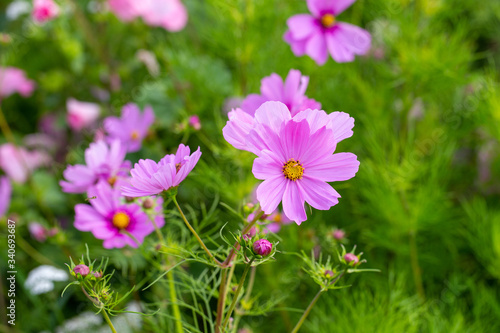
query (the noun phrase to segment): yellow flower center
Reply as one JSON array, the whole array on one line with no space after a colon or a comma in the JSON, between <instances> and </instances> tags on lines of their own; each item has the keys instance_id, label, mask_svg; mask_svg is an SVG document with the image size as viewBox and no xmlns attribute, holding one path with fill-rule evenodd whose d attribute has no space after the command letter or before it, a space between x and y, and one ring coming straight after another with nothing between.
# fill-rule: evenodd
<instances>
[{"instance_id":1,"label":"yellow flower center","mask_svg":"<svg viewBox=\"0 0 500 333\"><path fill-rule=\"evenodd\" d=\"M108 183L112 186L114 185L117 179L117 177L115 176L111 176L113 177L109 177L107 181L108 181Z\"/></svg>"},{"instance_id":2,"label":"yellow flower center","mask_svg":"<svg viewBox=\"0 0 500 333\"><path fill-rule=\"evenodd\" d=\"M137 130L133 130L131 134L131 138L132 140L136 140L139 139L139 132Z\"/></svg>"},{"instance_id":3,"label":"yellow flower center","mask_svg":"<svg viewBox=\"0 0 500 333\"><path fill-rule=\"evenodd\" d=\"M273 221L277 223L281 223L282 221L282 217L280 213L275 213L277 214L273 217Z\"/></svg>"},{"instance_id":4,"label":"yellow flower center","mask_svg":"<svg viewBox=\"0 0 500 333\"><path fill-rule=\"evenodd\" d=\"M304 172L304 169L300 162L293 159L291 159L286 163L285 163L282 170L285 177L293 181L296 181L297 179L301 179Z\"/></svg>"},{"instance_id":5,"label":"yellow flower center","mask_svg":"<svg viewBox=\"0 0 500 333\"><path fill-rule=\"evenodd\" d=\"M125 213L121 212L116 212L113 217L112 222L115 227L119 229L123 229L127 228L130 222L130 220L129 216Z\"/></svg>"},{"instance_id":6,"label":"yellow flower center","mask_svg":"<svg viewBox=\"0 0 500 333\"><path fill-rule=\"evenodd\" d=\"M321 23L323 27L328 28L332 27L334 25L335 21L335 16L331 14L326 14L321 17Z\"/></svg>"}]
</instances>

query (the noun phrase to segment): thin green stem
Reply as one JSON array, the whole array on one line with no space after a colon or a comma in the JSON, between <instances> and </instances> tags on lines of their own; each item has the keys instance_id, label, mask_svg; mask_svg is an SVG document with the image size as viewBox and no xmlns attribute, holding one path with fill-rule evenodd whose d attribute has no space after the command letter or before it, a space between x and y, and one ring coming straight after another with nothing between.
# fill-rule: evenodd
<instances>
[{"instance_id":1,"label":"thin green stem","mask_svg":"<svg viewBox=\"0 0 500 333\"><path fill-rule=\"evenodd\" d=\"M103 316L110 328L113 333L117 333L117 332L112 323L105 309L103 308L102 310Z\"/></svg>"},{"instance_id":2,"label":"thin green stem","mask_svg":"<svg viewBox=\"0 0 500 333\"><path fill-rule=\"evenodd\" d=\"M414 281L416 288L418 294L421 300L425 300L425 291L423 286L421 269L418 260L418 252L416 240L416 232L412 230L409 234L410 257L411 265L413 273Z\"/></svg>"},{"instance_id":3,"label":"thin green stem","mask_svg":"<svg viewBox=\"0 0 500 333\"><path fill-rule=\"evenodd\" d=\"M251 268L250 278L246 292L243 300L246 304L249 301L253 287L255 281L256 269L257 268L256 266Z\"/></svg>"},{"instance_id":4,"label":"thin green stem","mask_svg":"<svg viewBox=\"0 0 500 333\"><path fill-rule=\"evenodd\" d=\"M295 333L298 332L298 331L309 314L311 310L321 295L321 294L325 292L327 290L321 289L315 296L303 314L299 321L294 328L291 333Z\"/></svg>"},{"instance_id":5,"label":"thin green stem","mask_svg":"<svg viewBox=\"0 0 500 333\"><path fill-rule=\"evenodd\" d=\"M237 303L239 294L240 294L242 288L247 275L250 269L254 259L252 259L246 266L244 270L243 274L241 278L236 291L233 297L233 300L231 304L225 320L222 326L224 328L226 327L230 319L232 313Z\"/></svg>"},{"instance_id":6,"label":"thin green stem","mask_svg":"<svg viewBox=\"0 0 500 333\"><path fill-rule=\"evenodd\" d=\"M219 295L217 307L216 323L215 328L215 333L219 333L221 324L224 315L225 301L226 297L226 293L227 287L226 289L227 273L227 268L223 268L222 270L221 281L219 288Z\"/></svg>"},{"instance_id":7,"label":"thin green stem","mask_svg":"<svg viewBox=\"0 0 500 333\"><path fill-rule=\"evenodd\" d=\"M16 146L15 141L15 139L9 126L6 120L0 105L0 128L3 133L7 139L10 143Z\"/></svg>"},{"instance_id":8,"label":"thin green stem","mask_svg":"<svg viewBox=\"0 0 500 333\"><path fill-rule=\"evenodd\" d=\"M206 246L202 240L186 218L182 210L177 201L175 195L172 200L176 206L181 216L181 217L188 228L192 233L198 241L201 246L212 260L216 262L219 266L222 266L222 263L217 260Z\"/></svg>"},{"instance_id":9,"label":"thin green stem","mask_svg":"<svg viewBox=\"0 0 500 333\"><path fill-rule=\"evenodd\" d=\"M173 269L167 272L167 277L169 281L170 295L171 302L175 319L176 329L178 333L183 333L182 322L182 320L179 308L177 301L176 289L175 288L173 273Z\"/></svg>"}]
</instances>

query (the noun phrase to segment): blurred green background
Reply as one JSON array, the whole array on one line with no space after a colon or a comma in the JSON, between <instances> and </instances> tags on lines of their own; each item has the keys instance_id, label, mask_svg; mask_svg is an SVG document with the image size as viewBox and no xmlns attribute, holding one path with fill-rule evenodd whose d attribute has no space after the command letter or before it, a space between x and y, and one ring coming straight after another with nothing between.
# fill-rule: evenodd
<instances>
[{"instance_id":1,"label":"blurred green background","mask_svg":"<svg viewBox=\"0 0 500 333\"><path fill-rule=\"evenodd\" d=\"M348 232L348 248L356 244L368 261L365 266L382 271L349 277L350 288L327 292L318 302L301 332L500 332L500 129L500 96L499 73L500 49L500 3L496 0L411 0L391 1L359 0L337 19L364 27L372 33L373 45L371 53L351 63L337 64L331 59L321 68L308 57L296 58L282 38L289 16L308 12L304 0L184 0L190 16L187 27L178 34L147 26L140 20L123 24L110 12L96 10L104 1L60 1L61 6L73 8L44 26L34 25L26 13L11 21L4 13L11 1L0 3L0 30L12 40L0 42L0 65L20 67L38 84L34 95L26 99L16 95L2 101L1 107L18 143L27 135L38 131L42 117L51 114L65 139L50 166L36 171L26 185L15 185L9 216L17 221L18 251L17 323L12 332L56 331L66 320L93 308L75 288L60 296L65 283L58 283L52 292L34 296L22 286L29 271L40 264L50 264L64 269L69 257L79 258L88 243L92 257L110 256L111 269L117 269L112 283L121 293L138 284L153 280L147 261L155 259L132 249L105 251L100 241L73 228L74 205L83 201L85 196L62 193L58 184L66 164L83 163L83 153L95 133L72 134L66 126L66 98L101 103L103 116L118 115L122 106L129 102L153 106L157 118L151 135L140 152L128 155L128 159L150 158L156 160L175 150L181 141L193 147L200 145L204 156L180 189L180 201L213 249L220 245L219 229L229 221L223 232L238 230L238 220L221 202L240 210L257 183L251 172L253 154L233 149L221 136L227 117L223 109L228 99L258 92L261 78L274 72L284 77L293 67L311 78L306 94L320 102L327 112L342 110L355 118L354 136L338 145L338 150L356 153L361 164L355 179L333 185L342 196L339 204L328 211L308 211L309 219L300 226L288 225L276 236L281 240L275 262L257 268L254 303L241 319L240 326L258 332L289 332L319 288L301 269L303 263L288 252L319 250L336 257L335 247L328 235L335 226ZM191 332L204 331L200 313L214 317L216 298L207 289L216 292L216 277L199 263L176 270L177 285L184 304L180 307ZM147 310L163 309L158 315L143 318L138 332L172 332L173 325L168 306L168 285L160 283L150 289L136 293L131 299L143 301ZM178 215L168 212L164 232L173 248L198 245L182 226ZM44 243L31 238L26 225L33 221L62 230ZM140 48L155 53L159 66L159 75L151 74L136 55ZM203 129L195 131L179 127L191 115L199 115ZM1 241L1 273L4 292L6 243ZM109 95L109 100L97 101L96 91ZM153 249L155 241L152 234L146 246ZM6 224L2 223L0 234L7 234ZM118 76L121 84L112 88Z\"/></svg>"}]
</instances>

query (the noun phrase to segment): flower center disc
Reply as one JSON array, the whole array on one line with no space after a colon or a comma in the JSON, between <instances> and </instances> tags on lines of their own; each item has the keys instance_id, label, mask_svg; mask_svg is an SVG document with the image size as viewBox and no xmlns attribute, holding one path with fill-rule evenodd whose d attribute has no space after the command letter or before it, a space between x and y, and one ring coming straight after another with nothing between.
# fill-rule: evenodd
<instances>
[{"instance_id":1,"label":"flower center disc","mask_svg":"<svg viewBox=\"0 0 500 333\"><path fill-rule=\"evenodd\" d=\"M116 213L115 213L112 220L112 224L117 228L120 229L124 229L128 226L130 222L130 218L129 217L126 213L120 212Z\"/></svg>"},{"instance_id":2,"label":"flower center disc","mask_svg":"<svg viewBox=\"0 0 500 333\"><path fill-rule=\"evenodd\" d=\"M284 164L283 169L283 173L285 177L293 181L296 181L297 179L301 179L304 172L304 169L300 163L300 162L293 159L291 159L286 163Z\"/></svg>"},{"instance_id":3,"label":"flower center disc","mask_svg":"<svg viewBox=\"0 0 500 333\"><path fill-rule=\"evenodd\" d=\"M137 130L133 130L131 134L131 138L132 140L136 140L139 139L139 132Z\"/></svg>"},{"instance_id":4,"label":"flower center disc","mask_svg":"<svg viewBox=\"0 0 500 333\"><path fill-rule=\"evenodd\" d=\"M321 23L323 27L328 28L332 27L334 25L335 21L335 16L331 14L326 14L321 17Z\"/></svg>"}]
</instances>

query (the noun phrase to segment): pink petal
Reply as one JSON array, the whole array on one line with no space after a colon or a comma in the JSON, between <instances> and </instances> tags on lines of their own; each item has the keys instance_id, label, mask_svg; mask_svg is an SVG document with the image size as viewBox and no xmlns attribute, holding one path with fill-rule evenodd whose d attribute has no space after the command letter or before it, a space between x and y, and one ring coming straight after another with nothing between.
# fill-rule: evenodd
<instances>
[{"instance_id":1,"label":"pink petal","mask_svg":"<svg viewBox=\"0 0 500 333\"><path fill-rule=\"evenodd\" d=\"M260 95L256 94L249 94L243 101L241 105L241 109L245 112L252 116L254 115L256 110L267 100L266 98Z\"/></svg>"},{"instance_id":2,"label":"pink petal","mask_svg":"<svg viewBox=\"0 0 500 333\"><path fill-rule=\"evenodd\" d=\"M302 196L301 192L295 181L286 180L286 187L283 196L283 210L285 215L290 219L294 221L299 225L308 218L307 217L304 206L304 200Z\"/></svg>"},{"instance_id":3,"label":"pink petal","mask_svg":"<svg viewBox=\"0 0 500 333\"><path fill-rule=\"evenodd\" d=\"M335 138L337 143L343 140L352 136L353 134L352 128L354 127L354 118L348 114L343 112L337 112L330 113L328 116L330 119L330 124L326 127L333 130Z\"/></svg>"},{"instance_id":4,"label":"pink petal","mask_svg":"<svg viewBox=\"0 0 500 333\"><path fill-rule=\"evenodd\" d=\"M95 197L95 199L91 199L89 200L91 204L101 215L106 216L115 209L117 203L113 199L113 190L109 184L104 181L100 181L98 184L90 188L87 193L88 198L92 198Z\"/></svg>"},{"instance_id":5,"label":"pink petal","mask_svg":"<svg viewBox=\"0 0 500 333\"><path fill-rule=\"evenodd\" d=\"M345 62L350 62L354 60L356 54L361 55L365 54L369 51L371 44L371 35L366 31L358 27L347 23L340 22L335 25L335 29L331 30L326 33L326 40L329 51L335 61L340 63Z\"/></svg>"},{"instance_id":6,"label":"pink petal","mask_svg":"<svg viewBox=\"0 0 500 333\"><path fill-rule=\"evenodd\" d=\"M263 211L267 214L272 214L282 199L284 191L285 191L286 179L284 176L280 175L273 178L267 179L259 185L256 192L258 200L260 204Z\"/></svg>"},{"instance_id":7,"label":"pink petal","mask_svg":"<svg viewBox=\"0 0 500 333\"><path fill-rule=\"evenodd\" d=\"M297 185L300 190L302 195L306 202L316 209L323 210L327 210L334 205L338 204L338 199L340 196L331 186L323 181L308 176L304 176L301 180L297 181Z\"/></svg>"},{"instance_id":8,"label":"pink petal","mask_svg":"<svg viewBox=\"0 0 500 333\"><path fill-rule=\"evenodd\" d=\"M282 100L283 96L283 81L281 77L275 73L272 73L269 77L264 77L261 81L261 95L265 97L267 100L276 101Z\"/></svg>"},{"instance_id":9,"label":"pink petal","mask_svg":"<svg viewBox=\"0 0 500 333\"><path fill-rule=\"evenodd\" d=\"M301 40L304 39L314 32L317 27L316 19L312 16L308 14L299 14L291 17L287 20L287 24L289 28L293 38L297 40Z\"/></svg>"},{"instance_id":10,"label":"pink petal","mask_svg":"<svg viewBox=\"0 0 500 333\"><path fill-rule=\"evenodd\" d=\"M307 0L307 4L309 9L314 16L319 17L327 13L333 14L334 15L338 15L353 4L357 0Z\"/></svg>"},{"instance_id":11,"label":"pink petal","mask_svg":"<svg viewBox=\"0 0 500 333\"><path fill-rule=\"evenodd\" d=\"M300 122L292 121L288 122L282 129L280 133L281 146L283 147L285 156L285 162L291 159L302 161L302 157L306 150L311 148L308 146L310 134L310 131L308 121L304 120Z\"/></svg>"},{"instance_id":12,"label":"pink petal","mask_svg":"<svg viewBox=\"0 0 500 333\"><path fill-rule=\"evenodd\" d=\"M254 124L254 120L252 116L245 112L240 109L234 109L228 113L229 121L227 121L226 125L223 129L223 135L226 141L230 144L237 149L246 150L250 150L247 146L246 139Z\"/></svg>"},{"instance_id":13,"label":"pink petal","mask_svg":"<svg viewBox=\"0 0 500 333\"><path fill-rule=\"evenodd\" d=\"M328 156L332 155L336 147L336 143L334 135L332 130L327 129L326 127L322 127L317 131L309 137L308 148L301 157L300 160L304 167L313 163L318 160L321 160ZM304 170L307 172L307 169Z\"/></svg>"},{"instance_id":14,"label":"pink petal","mask_svg":"<svg viewBox=\"0 0 500 333\"><path fill-rule=\"evenodd\" d=\"M353 178L359 169L359 161L357 160L357 156L351 153L337 153L320 160L318 160L313 163L305 165L305 174L309 177L314 177L322 181L330 182L337 181L344 181Z\"/></svg>"},{"instance_id":15,"label":"pink petal","mask_svg":"<svg viewBox=\"0 0 500 333\"><path fill-rule=\"evenodd\" d=\"M273 152L266 150L261 152L259 157L254 160L252 171L254 175L257 179L263 179L272 178L278 176L283 175L282 169L284 161L280 161L278 157Z\"/></svg>"},{"instance_id":16,"label":"pink petal","mask_svg":"<svg viewBox=\"0 0 500 333\"><path fill-rule=\"evenodd\" d=\"M294 39L290 31L288 31L284 34L283 38L286 43L290 44L290 45L295 56L301 56L305 54L306 52L306 46L309 39L307 38L303 40L298 40Z\"/></svg>"},{"instance_id":17,"label":"pink petal","mask_svg":"<svg viewBox=\"0 0 500 333\"><path fill-rule=\"evenodd\" d=\"M309 39L306 45L306 52L317 64L321 66L326 62L328 58L328 54L326 41L323 33L316 33Z\"/></svg>"},{"instance_id":18,"label":"pink petal","mask_svg":"<svg viewBox=\"0 0 500 333\"><path fill-rule=\"evenodd\" d=\"M269 101L264 103L256 110L255 115L255 120L256 122L267 126L271 128L274 132L279 133L282 125L287 121L291 119L290 111L288 109L286 105L281 102L277 101Z\"/></svg>"}]
</instances>

